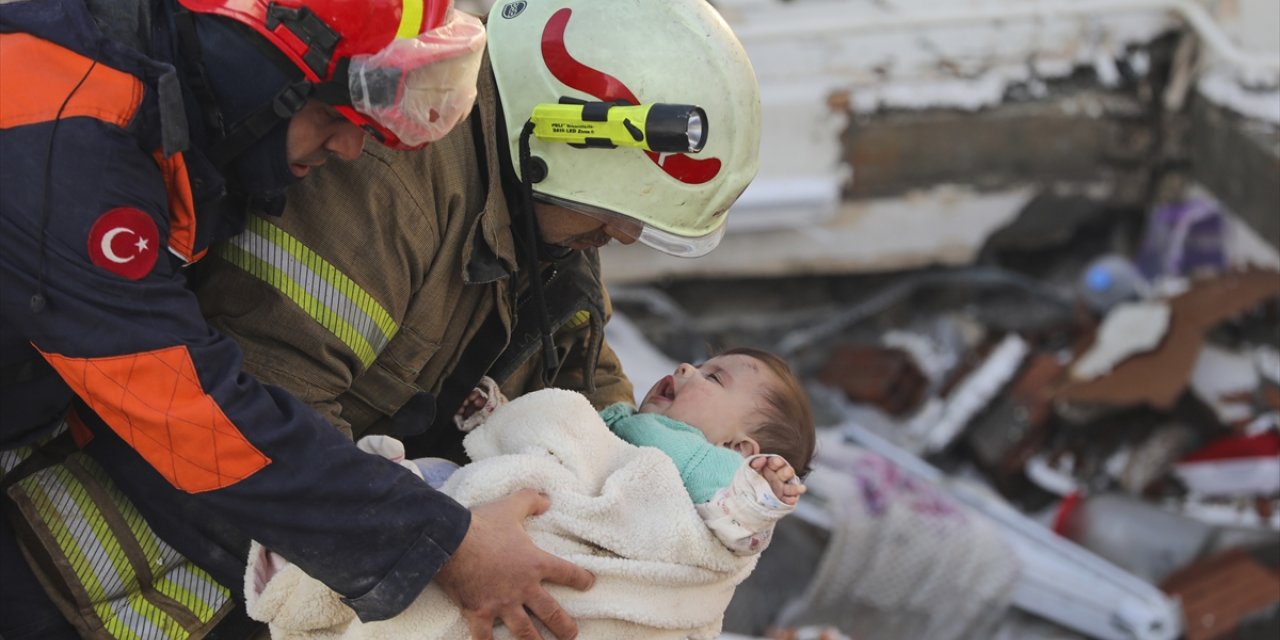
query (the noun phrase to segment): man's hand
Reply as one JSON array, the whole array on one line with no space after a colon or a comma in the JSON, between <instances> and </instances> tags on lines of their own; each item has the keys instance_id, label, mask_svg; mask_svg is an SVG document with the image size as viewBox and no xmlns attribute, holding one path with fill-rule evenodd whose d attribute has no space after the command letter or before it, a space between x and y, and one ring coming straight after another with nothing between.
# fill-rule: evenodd
<instances>
[{"instance_id":1,"label":"man's hand","mask_svg":"<svg viewBox=\"0 0 1280 640\"><path fill-rule=\"evenodd\" d=\"M473 640L492 640L494 618L501 619L515 637L525 640L542 639L529 615L536 616L559 640L569 640L577 636L577 624L541 585L544 580L582 590L590 589L595 577L584 569L537 548L522 527L526 517L543 513L550 505L549 498L528 488L498 500L472 508L471 524L462 542L448 563L437 573L435 580L463 611Z\"/></svg>"},{"instance_id":2,"label":"man's hand","mask_svg":"<svg viewBox=\"0 0 1280 640\"><path fill-rule=\"evenodd\" d=\"M790 464L783 457L776 455L765 456L750 461L750 466L758 472L768 481L775 496L784 503L792 506L796 505L800 496L806 492L806 487L799 480Z\"/></svg>"}]
</instances>

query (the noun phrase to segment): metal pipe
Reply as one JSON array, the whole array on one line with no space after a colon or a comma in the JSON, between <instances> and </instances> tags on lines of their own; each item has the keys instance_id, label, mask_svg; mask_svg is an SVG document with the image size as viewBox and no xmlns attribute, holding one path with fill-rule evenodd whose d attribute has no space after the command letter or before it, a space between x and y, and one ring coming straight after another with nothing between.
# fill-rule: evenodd
<instances>
[{"instance_id":1,"label":"metal pipe","mask_svg":"<svg viewBox=\"0 0 1280 640\"><path fill-rule=\"evenodd\" d=\"M1058 309L1065 319L1075 312L1074 302L1070 297L1046 284L1014 271L996 267L980 266L938 271L926 271L911 275L888 286L850 307L834 314L817 324L790 332L776 344L772 351L785 358L792 358L800 351L826 341L855 325L894 306L920 290L930 287L958 285L1017 289Z\"/></svg>"}]
</instances>

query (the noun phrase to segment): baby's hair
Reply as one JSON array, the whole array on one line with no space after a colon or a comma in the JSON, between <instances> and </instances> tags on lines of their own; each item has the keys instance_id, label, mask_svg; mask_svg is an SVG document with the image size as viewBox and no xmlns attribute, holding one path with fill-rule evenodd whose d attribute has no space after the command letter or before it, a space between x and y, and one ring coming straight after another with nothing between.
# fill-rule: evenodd
<instances>
[{"instance_id":1,"label":"baby's hair","mask_svg":"<svg viewBox=\"0 0 1280 640\"><path fill-rule=\"evenodd\" d=\"M816 433L811 409L806 395L800 382L784 359L766 351L749 347L738 347L719 352L716 356L743 355L763 363L781 383L781 387L772 384L765 392L765 400L760 423L750 435L759 444L761 453L781 455L801 477L808 475L816 444Z\"/></svg>"}]
</instances>

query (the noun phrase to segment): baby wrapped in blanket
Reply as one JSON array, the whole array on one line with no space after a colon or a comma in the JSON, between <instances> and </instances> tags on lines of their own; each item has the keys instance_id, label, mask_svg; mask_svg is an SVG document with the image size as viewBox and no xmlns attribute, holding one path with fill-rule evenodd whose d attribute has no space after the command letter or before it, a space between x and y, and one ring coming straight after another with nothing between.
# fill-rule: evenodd
<instances>
[{"instance_id":1,"label":"baby wrapped in blanket","mask_svg":"<svg viewBox=\"0 0 1280 640\"><path fill-rule=\"evenodd\" d=\"M807 449L801 436L799 468L805 470L813 451L812 421L802 394L785 364L765 352L737 350L720 355L697 368L685 364L654 386L637 412L615 405L599 415L579 393L552 389L535 392L505 404L490 403L493 413L464 438L464 446L473 462L454 471L440 489L466 506L482 504L523 488L533 488L549 496L551 509L526 521L526 529L537 546L588 569L597 577L594 587L585 592L549 585L548 590L578 623L581 638L715 638L735 586L749 574L774 522L789 511L803 488L791 481L790 464L746 461L779 438L789 441L808 432ZM469 627L458 609L438 586L431 584L403 614L388 620L363 624L337 595L289 563L255 545L245 581L250 616L269 623L273 638L466 638ZM621 433L651 446L636 446L614 434L605 418ZM511 637L499 626L495 637Z\"/></svg>"}]
</instances>

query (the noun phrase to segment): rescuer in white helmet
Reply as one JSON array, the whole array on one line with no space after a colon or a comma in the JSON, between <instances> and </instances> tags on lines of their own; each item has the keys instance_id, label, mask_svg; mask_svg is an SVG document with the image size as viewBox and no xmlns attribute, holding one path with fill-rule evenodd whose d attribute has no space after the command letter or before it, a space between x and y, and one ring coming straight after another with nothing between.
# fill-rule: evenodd
<instances>
[{"instance_id":1,"label":"rescuer in white helmet","mask_svg":"<svg viewBox=\"0 0 1280 640\"><path fill-rule=\"evenodd\" d=\"M611 307L602 282L597 248L612 240L641 242L673 255L700 256L715 247L724 232L731 206L757 172L761 106L753 70L740 44L712 6L703 0L515 0L495 3L486 21L488 40L473 112L452 131L420 151L403 152L370 145L356 162L326 165L289 191L285 216L252 218L245 233L217 248L200 278L199 297L211 324L241 342L247 370L310 401L329 421L352 435L391 434L405 441L410 457L433 456L467 460L453 418L481 377L489 375L509 398L548 386L582 391L599 410L618 401L634 402L633 389L602 331ZM455 524L462 542L434 578L465 612L475 637L487 637L498 619L518 638L537 637L532 617L561 639L573 636L577 627L542 586L543 580L583 588L589 584L573 566L536 548L519 527L524 518L547 508L546 500L520 494L471 509L471 520L440 511Z\"/></svg>"}]
</instances>

